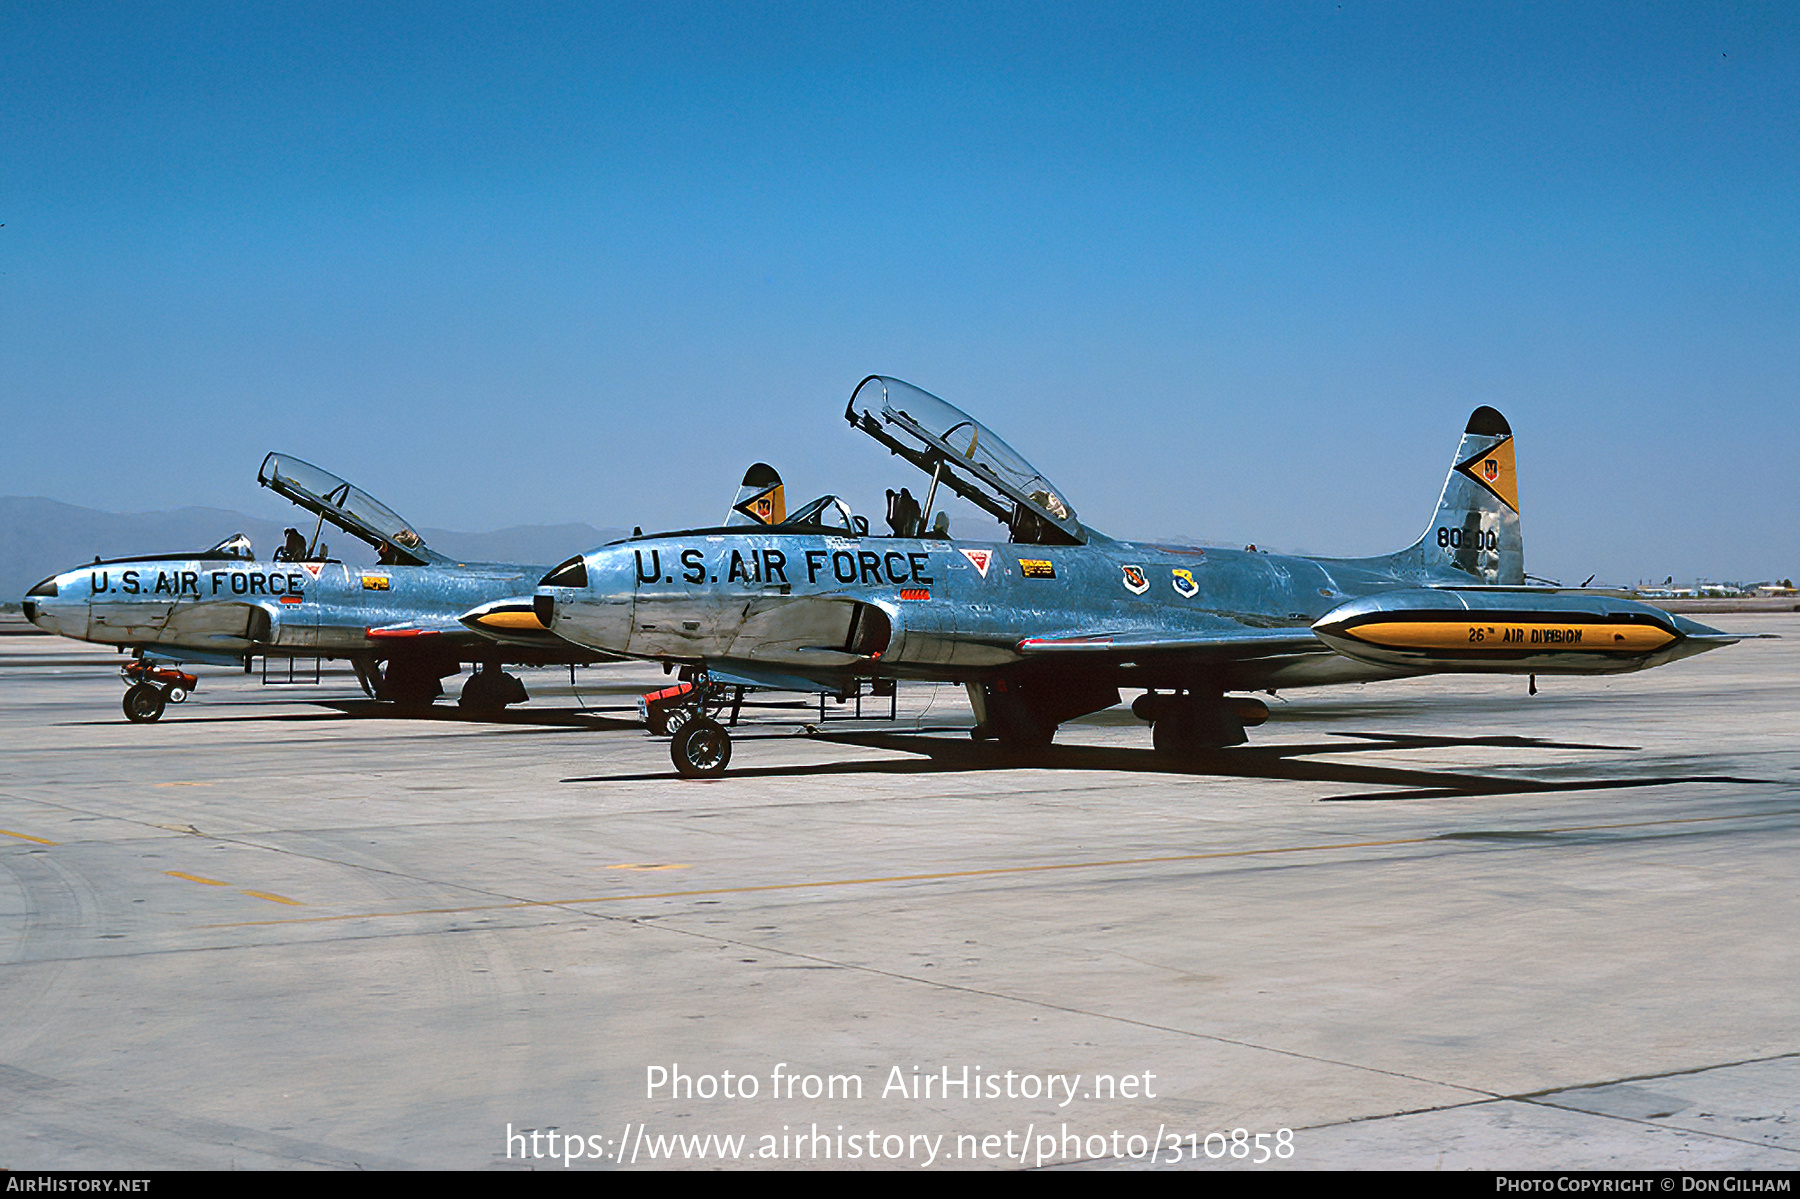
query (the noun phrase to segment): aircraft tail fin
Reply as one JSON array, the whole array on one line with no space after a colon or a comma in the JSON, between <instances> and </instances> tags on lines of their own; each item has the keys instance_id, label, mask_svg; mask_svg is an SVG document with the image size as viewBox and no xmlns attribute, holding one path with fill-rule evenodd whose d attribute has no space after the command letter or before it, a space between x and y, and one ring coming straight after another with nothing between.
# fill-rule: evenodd
<instances>
[{"instance_id":1,"label":"aircraft tail fin","mask_svg":"<svg viewBox=\"0 0 1800 1199\"><path fill-rule=\"evenodd\" d=\"M725 519L725 526L758 525L773 525L786 520L785 498L782 480L778 472L767 463L754 463L746 472L736 497Z\"/></svg>"},{"instance_id":2,"label":"aircraft tail fin","mask_svg":"<svg viewBox=\"0 0 1800 1199\"><path fill-rule=\"evenodd\" d=\"M1518 587L1525 583L1523 544L1520 525L1513 434L1505 418L1493 408L1482 405L1471 414L1444 485L1433 519L1418 543L1393 557L1414 562L1431 576L1465 577L1470 583Z\"/></svg>"}]
</instances>

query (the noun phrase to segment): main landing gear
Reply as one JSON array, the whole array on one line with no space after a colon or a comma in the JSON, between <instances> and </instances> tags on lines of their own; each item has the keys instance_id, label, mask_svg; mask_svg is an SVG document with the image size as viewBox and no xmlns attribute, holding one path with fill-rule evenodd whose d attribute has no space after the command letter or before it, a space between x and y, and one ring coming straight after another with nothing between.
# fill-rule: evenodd
<instances>
[{"instance_id":1,"label":"main landing gear","mask_svg":"<svg viewBox=\"0 0 1800 1199\"><path fill-rule=\"evenodd\" d=\"M122 703L123 713L133 723L147 723L159 721L168 703L183 703L197 687L197 676L173 668L152 666L139 658L125 665L121 672L128 684Z\"/></svg>"},{"instance_id":2,"label":"main landing gear","mask_svg":"<svg viewBox=\"0 0 1800 1199\"><path fill-rule=\"evenodd\" d=\"M407 709L427 709L443 692L441 680L460 671L460 664L453 659L421 656L389 659L384 672L375 676L375 693L377 698Z\"/></svg>"},{"instance_id":3,"label":"main landing gear","mask_svg":"<svg viewBox=\"0 0 1800 1199\"><path fill-rule=\"evenodd\" d=\"M1074 680L1038 677L1030 679L998 679L990 683L965 685L977 724L970 734L977 740L995 740L1011 755L1028 759L1042 756L1049 748L1059 725L1080 716L1106 709L1121 701L1117 687Z\"/></svg>"},{"instance_id":4,"label":"main landing gear","mask_svg":"<svg viewBox=\"0 0 1800 1199\"><path fill-rule=\"evenodd\" d=\"M1149 692L1135 700L1131 708L1135 716L1152 723L1152 741L1156 752L1175 758L1189 758L1211 750L1244 743L1248 739L1244 729L1264 724L1269 714L1266 706L1254 698L1188 693L1166 693Z\"/></svg>"},{"instance_id":5,"label":"main landing gear","mask_svg":"<svg viewBox=\"0 0 1800 1199\"><path fill-rule=\"evenodd\" d=\"M444 693L443 679L455 677L461 670L461 661L452 654L419 653L389 658L384 672L372 662L357 662L360 681L377 699L390 702L403 709L425 711ZM525 702L529 697L523 683L515 676L504 672L496 661L481 662L464 683L458 702L462 712L480 715L493 715L501 712L509 705Z\"/></svg>"},{"instance_id":6,"label":"main landing gear","mask_svg":"<svg viewBox=\"0 0 1800 1199\"><path fill-rule=\"evenodd\" d=\"M487 665L472 674L465 684L459 699L459 706L465 710L485 714L500 713L507 705L524 702L529 698L523 683L515 676L505 673L496 666Z\"/></svg>"}]
</instances>

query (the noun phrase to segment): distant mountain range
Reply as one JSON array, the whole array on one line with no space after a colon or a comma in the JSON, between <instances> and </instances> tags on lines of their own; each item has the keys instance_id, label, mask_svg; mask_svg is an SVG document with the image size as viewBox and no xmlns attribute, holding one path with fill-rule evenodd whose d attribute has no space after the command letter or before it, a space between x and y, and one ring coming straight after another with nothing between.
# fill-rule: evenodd
<instances>
[{"instance_id":1,"label":"distant mountain range","mask_svg":"<svg viewBox=\"0 0 1800 1199\"><path fill-rule=\"evenodd\" d=\"M17 604L24 592L44 578L97 557L110 558L206 549L238 531L248 535L262 559L282 543L285 524L228 510L196 507L137 514L108 513L42 498L0 497L0 603ZM625 535L625 531L573 523L550 526L520 526L484 533L468 533L420 527L419 532L432 549L462 561L490 561L548 566ZM355 538L327 526L324 535L333 556L352 563L373 564L374 552Z\"/></svg>"}]
</instances>

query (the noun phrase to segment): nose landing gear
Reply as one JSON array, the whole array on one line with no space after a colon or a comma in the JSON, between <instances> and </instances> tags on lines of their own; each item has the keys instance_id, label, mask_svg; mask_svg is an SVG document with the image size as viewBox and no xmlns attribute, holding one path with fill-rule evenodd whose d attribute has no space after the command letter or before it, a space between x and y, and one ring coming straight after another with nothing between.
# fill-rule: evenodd
<instances>
[{"instance_id":1,"label":"nose landing gear","mask_svg":"<svg viewBox=\"0 0 1800 1199\"><path fill-rule=\"evenodd\" d=\"M123 713L133 723L150 723L161 719L167 704L184 702L197 685L197 676L173 668L152 666L139 658L125 665L121 672L128 685L122 701Z\"/></svg>"},{"instance_id":2,"label":"nose landing gear","mask_svg":"<svg viewBox=\"0 0 1800 1199\"><path fill-rule=\"evenodd\" d=\"M672 733L671 758L678 773L685 778L716 778L723 774L731 757L731 738L726 724L736 724L744 699L745 687L714 683L701 673L677 686L646 695L639 700L639 709L652 733Z\"/></svg>"}]
</instances>

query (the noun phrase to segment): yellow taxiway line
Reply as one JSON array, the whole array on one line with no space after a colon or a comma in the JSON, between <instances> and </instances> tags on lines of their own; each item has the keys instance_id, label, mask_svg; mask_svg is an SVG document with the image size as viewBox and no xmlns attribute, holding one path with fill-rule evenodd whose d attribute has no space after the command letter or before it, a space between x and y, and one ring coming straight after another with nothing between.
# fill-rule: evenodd
<instances>
[{"instance_id":1,"label":"yellow taxiway line","mask_svg":"<svg viewBox=\"0 0 1800 1199\"><path fill-rule=\"evenodd\" d=\"M310 923L556 907L568 907L629 901L679 898L988 877L1060 871L1143 866L1262 856L1434 844L1454 839L1454 835L1436 834L1422 837L1224 851L1138 858L1052 863L911 874L761 884L531 901L520 901L224 923L201 926L215 928ZM1493 830L1499 835L1526 836L1678 825L1755 817L1756 813L1529 829Z\"/></svg>"}]
</instances>

